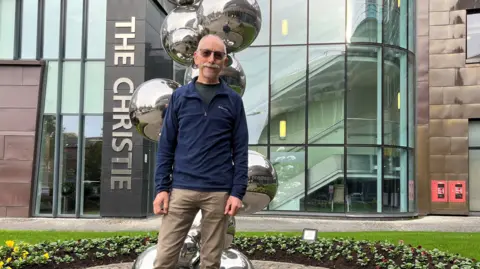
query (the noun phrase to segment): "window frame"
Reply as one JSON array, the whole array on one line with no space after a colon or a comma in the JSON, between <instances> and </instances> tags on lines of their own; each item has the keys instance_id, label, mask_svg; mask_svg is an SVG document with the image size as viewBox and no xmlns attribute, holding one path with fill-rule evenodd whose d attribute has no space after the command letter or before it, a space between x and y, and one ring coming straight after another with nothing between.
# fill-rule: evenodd
<instances>
[{"instance_id":1,"label":"window frame","mask_svg":"<svg viewBox=\"0 0 480 269\"><path fill-rule=\"evenodd\" d=\"M474 8L472 9L468 9L466 10L465 23L465 63L468 64L476 64L480 63L480 56L479 56L475 58L469 58L468 55L469 42L468 41L469 31L468 33L469 19L470 15L474 15L478 14L480 17L480 8Z\"/></svg>"}]
</instances>

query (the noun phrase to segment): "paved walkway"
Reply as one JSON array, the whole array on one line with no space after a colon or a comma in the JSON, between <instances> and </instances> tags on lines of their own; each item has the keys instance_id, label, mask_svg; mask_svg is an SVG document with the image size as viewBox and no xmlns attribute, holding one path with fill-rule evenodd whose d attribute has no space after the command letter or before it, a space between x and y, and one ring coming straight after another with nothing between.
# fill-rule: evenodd
<instances>
[{"instance_id":1,"label":"paved walkway","mask_svg":"<svg viewBox=\"0 0 480 269\"><path fill-rule=\"evenodd\" d=\"M461 217L439 216L429 216L416 219L404 220L389 220L329 219L290 217L243 216L245 217L237 217L237 231L301 231L305 228L310 228L317 229L321 232L392 231L440 231L463 232L480 232L480 217ZM161 217L153 217L146 219L64 219L58 218L54 219L44 218L0 218L0 229L15 230L36 230L91 231L156 231L161 224Z\"/></svg>"},{"instance_id":2,"label":"paved walkway","mask_svg":"<svg viewBox=\"0 0 480 269\"><path fill-rule=\"evenodd\" d=\"M318 267L314 267L295 264L266 261L257 261L253 260L252 263L255 269L326 269L328 268ZM103 266L99 266L87 268L88 269L131 269L133 263L123 263L119 264L114 264Z\"/></svg>"}]
</instances>

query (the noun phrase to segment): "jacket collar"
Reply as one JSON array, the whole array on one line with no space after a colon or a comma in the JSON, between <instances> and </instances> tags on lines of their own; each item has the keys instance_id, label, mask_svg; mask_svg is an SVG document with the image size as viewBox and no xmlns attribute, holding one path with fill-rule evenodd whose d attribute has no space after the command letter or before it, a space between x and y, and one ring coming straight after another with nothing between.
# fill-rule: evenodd
<instances>
[{"instance_id":1,"label":"jacket collar","mask_svg":"<svg viewBox=\"0 0 480 269\"><path fill-rule=\"evenodd\" d=\"M198 76L197 76L193 78L192 81L187 84L186 96L191 97L199 97L199 96L195 89L195 84L198 78ZM221 94L226 95L232 90L221 77L220 80L220 89L218 89L215 95Z\"/></svg>"}]
</instances>

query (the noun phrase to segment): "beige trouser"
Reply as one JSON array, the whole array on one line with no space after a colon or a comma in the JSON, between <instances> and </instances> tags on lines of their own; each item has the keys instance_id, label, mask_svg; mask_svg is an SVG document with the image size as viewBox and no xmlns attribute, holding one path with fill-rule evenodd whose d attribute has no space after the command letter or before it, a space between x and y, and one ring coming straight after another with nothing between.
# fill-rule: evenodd
<instances>
[{"instance_id":1,"label":"beige trouser","mask_svg":"<svg viewBox=\"0 0 480 269\"><path fill-rule=\"evenodd\" d=\"M228 223L228 215L224 214L226 203L229 196L227 192L203 192L179 189L174 189L171 191L168 211L163 217L159 233L157 247L157 254L154 264L153 269L174 269L178 261L180 252L189 230L198 211L202 210L201 242L200 255L200 269L216 269L220 268L221 255L224 248L225 237Z\"/></svg>"}]
</instances>

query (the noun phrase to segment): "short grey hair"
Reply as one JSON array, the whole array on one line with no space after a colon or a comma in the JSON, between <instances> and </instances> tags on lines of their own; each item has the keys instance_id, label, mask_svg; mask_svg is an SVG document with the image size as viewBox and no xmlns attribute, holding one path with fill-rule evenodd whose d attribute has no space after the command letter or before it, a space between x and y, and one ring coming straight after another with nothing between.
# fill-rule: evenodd
<instances>
[{"instance_id":1,"label":"short grey hair","mask_svg":"<svg viewBox=\"0 0 480 269\"><path fill-rule=\"evenodd\" d=\"M217 35L213 34L208 34L204 36L200 39L200 40L198 44L197 51L198 49L204 40L208 38L212 38L211 37L216 39L220 41L223 45L223 50L225 54L227 54L227 50L225 42Z\"/></svg>"}]
</instances>

